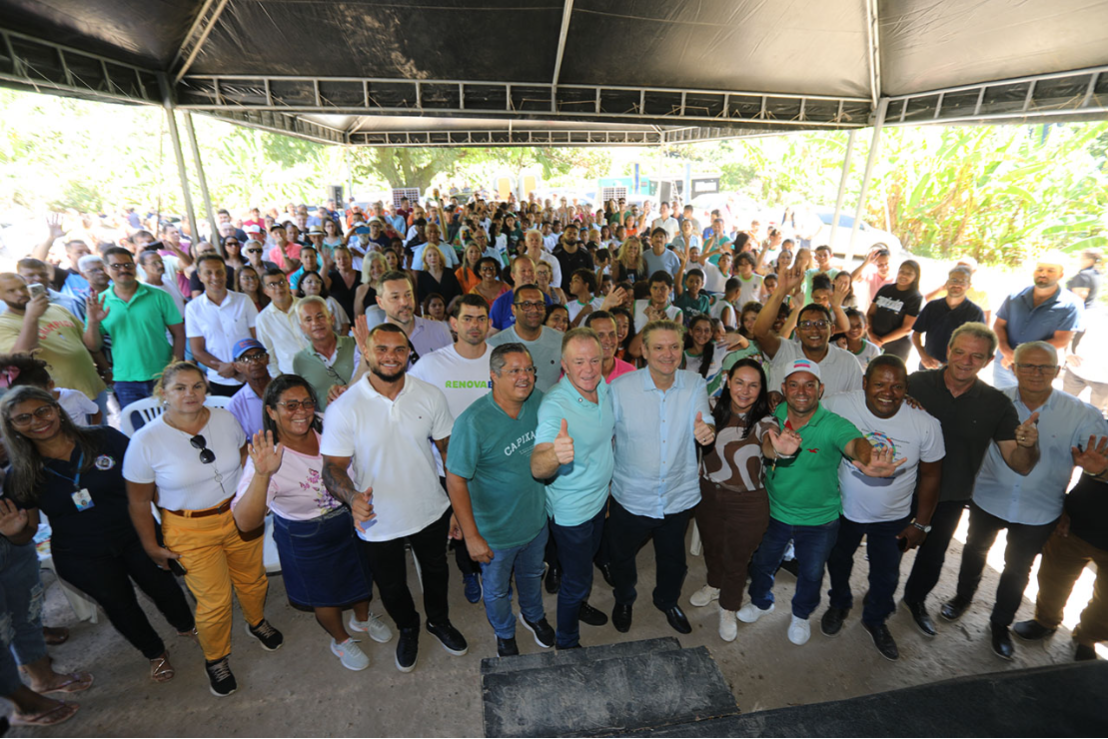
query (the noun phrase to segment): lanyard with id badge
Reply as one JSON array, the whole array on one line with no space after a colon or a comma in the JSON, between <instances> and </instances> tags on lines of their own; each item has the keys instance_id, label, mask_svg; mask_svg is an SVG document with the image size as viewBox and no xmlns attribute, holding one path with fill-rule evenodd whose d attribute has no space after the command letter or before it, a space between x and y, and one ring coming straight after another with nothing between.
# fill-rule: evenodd
<instances>
[{"instance_id":1,"label":"lanyard with id badge","mask_svg":"<svg viewBox=\"0 0 1108 739\"><path fill-rule=\"evenodd\" d=\"M82 488L80 485L81 469L83 465L84 455L83 450L77 464L77 472L75 477L71 478L56 471L56 470L46 467L46 471L73 484L74 488L71 498L79 513L91 508L95 505L87 488Z\"/></svg>"}]
</instances>

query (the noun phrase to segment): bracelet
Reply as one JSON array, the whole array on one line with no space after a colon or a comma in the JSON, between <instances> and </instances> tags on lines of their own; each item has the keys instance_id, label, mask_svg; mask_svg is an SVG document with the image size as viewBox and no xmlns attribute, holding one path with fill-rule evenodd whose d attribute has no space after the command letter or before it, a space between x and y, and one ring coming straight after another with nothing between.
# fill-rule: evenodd
<instances>
[{"instance_id":1,"label":"bracelet","mask_svg":"<svg viewBox=\"0 0 1108 739\"><path fill-rule=\"evenodd\" d=\"M790 460L796 458L797 454L796 452L790 455L784 455L774 450L776 455L776 460Z\"/></svg>"}]
</instances>

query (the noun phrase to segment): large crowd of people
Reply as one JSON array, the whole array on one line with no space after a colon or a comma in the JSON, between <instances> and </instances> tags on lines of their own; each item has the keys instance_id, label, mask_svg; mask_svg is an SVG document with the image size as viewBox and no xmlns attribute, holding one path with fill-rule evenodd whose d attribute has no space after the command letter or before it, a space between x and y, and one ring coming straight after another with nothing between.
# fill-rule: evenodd
<instances>
[{"instance_id":1,"label":"large crowd of people","mask_svg":"<svg viewBox=\"0 0 1108 739\"><path fill-rule=\"evenodd\" d=\"M849 580L864 538L869 582L860 620L881 656L896 661L899 649L885 622L896 607L902 556L915 552L902 600L923 635L940 634L927 599L939 580L951 539L967 507L969 526L953 599L937 606L942 619L955 622L975 599L988 552L1001 528L1008 532L1003 568L990 617L992 651L1011 660L1018 638L1040 640L1057 629L1074 583L1087 561L1099 565L1094 595L1074 633L1076 659L1094 658L1096 642L1108 640L1108 324L1099 305L1100 253L1039 255L1029 284L1001 297L974 287L977 262L962 257L929 276L917 260L876 248L857 265L839 265L831 249L716 212L702 225L691 206L553 201L463 201L435 193L424 202L218 212L218 233L203 238L185 221L146 221L131 210L117 229L49 218L49 236L0 279L0 424L8 466L0 502L0 638L0 694L14 701L16 724L49 725L72 717L77 705L46 695L87 689L92 675L54 673L44 643L64 636L43 627L33 539L48 518L57 574L92 599L150 665L150 680L170 681L177 667L135 597L136 584L182 638L199 641L213 695L228 696L238 687L229 659L236 597L247 633L266 651L281 648L285 636L266 618L265 521L270 517L286 594L293 607L314 613L335 659L352 671L371 667L361 636L395 645L396 669L415 670L423 629L453 656L466 655L469 641L450 620L449 580L457 566L469 603L483 602L500 658L518 654L513 588L523 625L541 648L571 649L606 640L599 626L630 632L638 593L637 553L652 538L656 573L650 600L677 633L691 633L684 606L718 609L718 636L726 643L775 609L774 584L782 566L797 578L781 637L800 647L810 640L813 623L829 638L839 634L855 603ZM689 521L702 537L708 579L683 600ZM1036 558L1042 556L1034 618L1013 623ZM597 569L615 597L610 615L589 604ZM422 610L408 588L408 549L418 562ZM544 609L543 590L558 597L553 614ZM819 612L826 572L829 604Z\"/></svg>"}]
</instances>

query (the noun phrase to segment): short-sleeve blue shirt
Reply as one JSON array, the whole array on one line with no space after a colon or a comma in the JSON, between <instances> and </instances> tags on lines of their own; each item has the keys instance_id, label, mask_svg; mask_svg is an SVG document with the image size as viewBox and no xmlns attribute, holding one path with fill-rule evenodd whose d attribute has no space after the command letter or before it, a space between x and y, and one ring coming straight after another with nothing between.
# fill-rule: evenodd
<instances>
[{"instance_id":1,"label":"short-sleeve blue shirt","mask_svg":"<svg viewBox=\"0 0 1108 739\"><path fill-rule=\"evenodd\" d=\"M1033 286L1006 297L995 317L1005 320L1009 346L1014 350L1019 344L1050 339L1056 331L1078 331L1082 329L1084 309L1083 301L1070 291L1059 286L1055 294L1037 306L1033 302ZM995 360L1001 362L1001 354L998 349Z\"/></svg>"}]
</instances>

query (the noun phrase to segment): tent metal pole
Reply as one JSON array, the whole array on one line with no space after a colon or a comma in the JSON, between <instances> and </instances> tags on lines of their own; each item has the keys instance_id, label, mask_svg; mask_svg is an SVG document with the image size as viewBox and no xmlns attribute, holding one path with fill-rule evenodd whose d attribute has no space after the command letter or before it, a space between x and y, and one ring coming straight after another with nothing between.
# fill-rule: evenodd
<instances>
[{"instance_id":1,"label":"tent metal pole","mask_svg":"<svg viewBox=\"0 0 1108 739\"><path fill-rule=\"evenodd\" d=\"M557 90L567 37L573 8L574 0L565 0L563 8L563 16L561 24L552 81L551 92L551 111L555 112L557 104Z\"/></svg>"},{"instance_id":2,"label":"tent metal pole","mask_svg":"<svg viewBox=\"0 0 1108 739\"><path fill-rule=\"evenodd\" d=\"M852 157L856 136L856 129L851 129L849 133L848 139L838 191L835 208L831 229L829 244L833 246L836 242L836 237L849 173L851 166Z\"/></svg>"},{"instance_id":3,"label":"tent metal pole","mask_svg":"<svg viewBox=\"0 0 1108 739\"><path fill-rule=\"evenodd\" d=\"M186 110L184 115L185 125L197 171L200 188L211 230L210 238L212 245L217 245L220 236L214 211L207 186L197 139L191 114Z\"/></svg>"},{"instance_id":4,"label":"tent metal pole","mask_svg":"<svg viewBox=\"0 0 1108 739\"><path fill-rule=\"evenodd\" d=\"M162 91L169 132L177 164L185 207L190 229L190 239L195 243L199 241L199 233L190 191L188 176L175 115L175 108L168 80L164 73L158 73L158 80Z\"/></svg>"},{"instance_id":5,"label":"tent metal pole","mask_svg":"<svg viewBox=\"0 0 1108 739\"><path fill-rule=\"evenodd\" d=\"M874 123L872 140L859 195L856 207L846 259L848 265L855 255L855 247L859 225L863 215L868 187L879 151L882 131L889 103L889 98L882 98L878 104Z\"/></svg>"}]
</instances>

